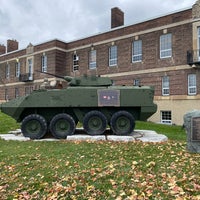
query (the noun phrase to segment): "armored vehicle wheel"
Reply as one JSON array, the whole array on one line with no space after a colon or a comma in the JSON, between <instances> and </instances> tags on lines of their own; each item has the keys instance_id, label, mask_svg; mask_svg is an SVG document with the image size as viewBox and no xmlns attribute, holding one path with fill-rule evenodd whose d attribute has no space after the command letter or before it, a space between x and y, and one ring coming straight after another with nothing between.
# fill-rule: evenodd
<instances>
[{"instance_id":1,"label":"armored vehicle wheel","mask_svg":"<svg viewBox=\"0 0 200 200\"><path fill-rule=\"evenodd\" d=\"M134 129L135 125L135 122L134 118L129 112L125 111L119 111L115 113L114 113L112 117L111 118L110 125L113 132L117 135L127 135L131 133Z\"/></svg>"},{"instance_id":2,"label":"armored vehicle wheel","mask_svg":"<svg viewBox=\"0 0 200 200\"><path fill-rule=\"evenodd\" d=\"M69 135L73 135L75 131L75 127L76 127L74 119L69 115L64 113L60 113L62 114L56 114L58 115L54 116L50 123L50 130L52 134L55 138L62 139L67 139L65 138Z\"/></svg>"},{"instance_id":3,"label":"armored vehicle wheel","mask_svg":"<svg viewBox=\"0 0 200 200\"><path fill-rule=\"evenodd\" d=\"M107 120L104 114L98 111L92 111L88 112L85 116L83 120L83 127L86 132L90 135L98 135L103 134L106 129L107 124Z\"/></svg>"},{"instance_id":4,"label":"armored vehicle wheel","mask_svg":"<svg viewBox=\"0 0 200 200\"><path fill-rule=\"evenodd\" d=\"M46 133L47 129L47 124L45 119L41 116L37 114L31 114L24 118L21 125L21 130L24 136L26 137L30 137L32 139L39 139L43 137Z\"/></svg>"}]
</instances>

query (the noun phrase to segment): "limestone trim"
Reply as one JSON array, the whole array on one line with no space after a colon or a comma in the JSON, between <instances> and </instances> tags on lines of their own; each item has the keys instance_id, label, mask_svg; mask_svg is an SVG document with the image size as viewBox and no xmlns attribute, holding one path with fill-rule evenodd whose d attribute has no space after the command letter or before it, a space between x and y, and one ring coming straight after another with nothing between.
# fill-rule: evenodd
<instances>
[{"instance_id":1,"label":"limestone trim","mask_svg":"<svg viewBox=\"0 0 200 200\"><path fill-rule=\"evenodd\" d=\"M154 96L154 100L156 101L171 100L200 100L200 95L196 95L192 96L188 95L172 95L168 96L167 97L165 96Z\"/></svg>"},{"instance_id":2,"label":"limestone trim","mask_svg":"<svg viewBox=\"0 0 200 200\"><path fill-rule=\"evenodd\" d=\"M38 54L45 53L43 52L48 52L54 50L59 50L65 52L66 52L66 50L61 48L55 47L51 47L53 48L50 48L39 51L33 53L27 54L17 57L18 60L23 58L27 58L32 56L32 57ZM0 61L0 64L2 64L6 62L11 62L16 60L16 57L13 58L4 60L5 61Z\"/></svg>"},{"instance_id":3,"label":"limestone trim","mask_svg":"<svg viewBox=\"0 0 200 200\"><path fill-rule=\"evenodd\" d=\"M132 71L117 73L102 75L100 76L105 77L119 77L123 76L136 75L142 74L153 73L165 72L172 71L185 70L190 69L192 68L188 65L181 65L179 66L163 67L143 70Z\"/></svg>"},{"instance_id":4,"label":"limestone trim","mask_svg":"<svg viewBox=\"0 0 200 200\"><path fill-rule=\"evenodd\" d=\"M200 0L195 1L197 2L192 6L192 13L193 19L200 18Z\"/></svg>"}]
</instances>

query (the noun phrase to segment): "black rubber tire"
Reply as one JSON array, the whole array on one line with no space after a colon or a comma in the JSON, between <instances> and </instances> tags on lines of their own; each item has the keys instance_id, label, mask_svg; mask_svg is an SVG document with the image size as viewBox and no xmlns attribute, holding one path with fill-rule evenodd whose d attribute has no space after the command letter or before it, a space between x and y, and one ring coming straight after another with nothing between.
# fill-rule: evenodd
<instances>
[{"instance_id":1,"label":"black rubber tire","mask_svg":"<svg viewBox=\"0 0 200 200\"><path fill-rule=\"evenodd\" d=\"M49 129L53 136L58 139L66 139L68 135L73 135L75 131L76 125L74 120L70 115L63 113L59 114L56 114L58 115L54 116L50 123Z\"/></svg>"},{"instance_id":2,"label":"black rubber tire","mask_svg":"<svg viewBox=\"0 0 200 200\"><path fill-rule=\"evenodd\" d=\"M45 118L40 115L36 114L32 114L27 116L26 116L23 120L21 124L21 129L22 133L25 137L29 137L31 139L40 139L46 134L47 130L47 123L45 119Z\"/></svg>"},{"instance_id":3,"label":"black rubber tire","mask_svg":"<svg viewBox=\"0 0 200 200\"><path fill-rule=\"evenodd\" d=\"M83 120L83 127L85 131L86 132L90 135L100 135L104 133L106 129L107 125L107 120L104 114L99 111L93 110L95 111L91 111L86 114Z\"/></svg>"},{"instance_id":4,"label":"black rubber tire","mask_svg":"<svg viewBox=\"0 0 200 200\"><path fill-rule=\"evenodd\" d=\"M135 120L133 116L129 112L125 111L118 111L112 115L110 123L111 129L112 130L114 134L119 135L130 135L133 131L135 127Z\"/></svg>"}]
</instances>

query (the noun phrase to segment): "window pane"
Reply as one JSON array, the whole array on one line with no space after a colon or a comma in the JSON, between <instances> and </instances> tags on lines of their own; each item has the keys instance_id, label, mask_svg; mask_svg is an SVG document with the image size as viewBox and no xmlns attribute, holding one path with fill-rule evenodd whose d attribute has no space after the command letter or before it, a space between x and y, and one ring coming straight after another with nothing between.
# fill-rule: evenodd
<instances>
[{"instance_id":1,"label":"window pane","mask_svg":"<svg viewBox=\"0 0 200 200\"><path fill-rule=\"evenodd\" d=\"M171 111L161 111L161 123L168 124L172 124L172 116Z\"/></svg>"},{"instance_id":2,"label":"window pane","mask_svg":"<svg viewBox=\"0 0 200 200\"><path fill-rule=\"evenodd\" d=\"M96 68L96 50L91 50L89 56L89 69L93 69Z\"/></svg>"},{"instance_id":3,"label":"window pane","mask_svg":"<svg viewBox=\"0 0 200 200\"><path fill-rule=\"evenodd\" d=\"M188 94L191 95L196 95L197 91L196 84L196 74L189 74L188 77Z\"/></svg>"},{"instance_id":4,"label":"window pane","mask_svg":"<svg viewBox=\"0 0 200 200\"><path fill-rule=\"evenodd\" d=\"M117 46L111 46L109 50L109 66L112 66L117 65Z\"/></svg>"},{"instance_id":5,"label":"window pane","mask_svg":"<svg viewBox=\"0 0 200 200\"><path fill-rule=\"evenodd\" d=\"M76 71L80 70L79 69L79 56L76 54L74 54L73 57L73 72Z\"/></svg>"},{"instance_id":6,"label":"window pane","mask_svg":"<svg viewBox=\"0 0 200 200\"><path fill-rule=\"evenodd\" d=\"M19 77L20 75L20 62L16 62L15 67L15 73L16 77Z\"/></svg>"},{"instance_id":7,"label":"window pane","mask_svg":"<svg viewBox=\"0 0 200 200\"><path fill-rule=\"evenodd\" d=\"M162 95L169 95L169 77L168 76L164 76L163 78L162 76Z\"/></svg>"},{"instance_id":8,"label":"window pane","mask_svg":"<svg viewBox=\"0 0 200 200\"><path fill-rule=\"evenodd\" d=\"M48 56L44 55L42 57L42 72L47 72L47 57Z\"/></svg>"},{"instance_id":9,"label":"window pane","mask_svg":"<svg viewBox=\"0 0 200 200\"><path fill-rule=\"evenodd\" d=\"M140 40L138 41L134 41L133 44L132 49L133 47L132 52L132 62L138 62L142 60L142 41Z\"/></svg>"},{"instance_id":10,"label":"window pane","mask_svg":"<svg viewBox=\"0 0 200 200\"><path fill-rule=\"evenodd\" d=\"M10 77L10 65L8 63L6 66L6 78L9 79Z\"/></svg>"},{"instance_id":11,"label":"window pane","mask_svg":"<svg viewBox=\"0 0 200 200\"><path fill-rule=\"evenodd\" d=\"M140 86L140 80L138 79L134 79L133 84L135 86Z\"/></svg>"},{"instance_id":12,"label":"window pane","mask_svg":"<svg viewBox=\"0 0 200 200\"><path fill-rule=\"evenodd\" d=\"M160 58L164 58L171 57L172 55L172 35L170 34L165 34L167 35L162 35L160 38Z\"/></svg>"}]
</instances>

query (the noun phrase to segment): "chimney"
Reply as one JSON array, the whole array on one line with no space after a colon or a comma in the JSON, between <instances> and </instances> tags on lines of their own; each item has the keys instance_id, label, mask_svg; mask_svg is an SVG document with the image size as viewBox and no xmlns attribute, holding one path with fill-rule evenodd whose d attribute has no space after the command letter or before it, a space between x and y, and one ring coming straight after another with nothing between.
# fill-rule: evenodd
<instances>
[{"instance_id":1,"label":"chimney","mask_svg":"<svg viewBox=\"0 0 200 200\"><path fill-rule=\"evenodd\" d=\"M11 39L7 40L7 53L17 50L18 50L18 42L15 40L9 40Z\"/></svg>"},{"instance_id":2,"label":"chimney","mask_svg":"<svg viewBox=\"0 0 200 200\"><path fill-rule=\"evenodd\" d=\"M0 45L0 55L7 53L6 52L6 46L1 44Z\"/></svg>"},{"instance_id":3,"label":"chimney","mask_svg":"<svg viewBox=\"0 0 200 200\"><path fill-rule=\"evenodd\" d=\"M111 10L111 28L119 27L120 26L124 25L124 12L123 12L117 7L113 8Z\"/></svg>"}]
</instances>

